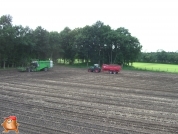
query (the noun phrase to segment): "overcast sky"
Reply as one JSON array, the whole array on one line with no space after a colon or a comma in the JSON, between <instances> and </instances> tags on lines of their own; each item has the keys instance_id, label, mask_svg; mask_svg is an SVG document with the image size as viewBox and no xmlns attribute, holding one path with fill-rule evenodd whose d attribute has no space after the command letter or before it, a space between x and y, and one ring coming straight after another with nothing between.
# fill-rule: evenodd
<instances>
[{"instance_id":1,"label":"overcast sky","mask_svg":"<svg viewBox=\"0 0 178 134\"><path fill-rule=\"evenodd\" d=\"M178 51L178 0L0 0L0 16L10 14L13 18L13 25L17 25L28 26L34 30L37 26L41 26L45 29L49 31L56 31L60 32L62 30L67 26L71 29L82 27L93 24L98 20L102 21L105 25L109 25L112 29L116 29L120 27L123 27L129 30L132 35L138 38L140 42L143 47L142 52L155 52L159 49L162 49L166 51Z\"/></svg>"}]
</instances>

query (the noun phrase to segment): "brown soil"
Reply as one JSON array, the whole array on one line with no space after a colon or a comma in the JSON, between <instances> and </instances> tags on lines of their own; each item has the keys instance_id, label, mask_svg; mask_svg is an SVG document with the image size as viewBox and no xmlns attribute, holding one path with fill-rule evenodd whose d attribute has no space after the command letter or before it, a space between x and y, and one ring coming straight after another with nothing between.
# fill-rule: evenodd
<instances>
[{"instance_id":1,"label":"brown soil","mask_svg":"<svg viewBox=\"0 0 178 134\"><path fill-rule=\"evenodd\" d=\"M98 73L90 73L85 69L81 69L62 67L55 67L47 72L17 72L17 70L4 71L0 71L0 114L1 122L3 122L3 118L11 115L15 115L19 124L19 132L25 134L120 134L136 134L140 133L147 134L169 134L178 133L178 74L157 73L133 71L122 71L118 74ZM2 127L0 127L0 131L4 131Z\"/></svg>"}]
</instances>

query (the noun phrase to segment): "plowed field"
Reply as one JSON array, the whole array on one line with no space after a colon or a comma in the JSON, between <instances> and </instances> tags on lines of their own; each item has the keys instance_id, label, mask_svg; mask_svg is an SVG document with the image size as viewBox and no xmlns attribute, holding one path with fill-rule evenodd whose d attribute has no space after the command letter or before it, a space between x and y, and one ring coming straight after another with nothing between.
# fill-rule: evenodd
<instances>
[{"instance_id":1,"label":"plowed field","mask_svg":"<svg viewBox=\"0 0 178 134\"><path fill-rule=\"evenodd\" d=\"M19 129L19 134L174 134L178 133L178 74L157 73L133 71L122 71L118 74L98 73L90 73L85 69L81 69L62 67L56 67L46 72L17 72L16 70L4 71L0 70L0 124L5 120L3 118L14 114L17 118L17 122L20 124ZM3 129L1 125L0 130L2 133ZM14 133L13 131L8 134Z\"/></svg>"}]
</instances>

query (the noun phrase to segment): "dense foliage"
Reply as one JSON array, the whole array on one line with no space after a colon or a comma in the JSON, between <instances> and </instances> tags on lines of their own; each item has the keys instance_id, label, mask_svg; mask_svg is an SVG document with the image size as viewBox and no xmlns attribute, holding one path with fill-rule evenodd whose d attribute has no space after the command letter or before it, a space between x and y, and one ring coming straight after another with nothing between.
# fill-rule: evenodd
<instances>
[{"instance_id":1,"label":"dense foliage","mask_svg":"<svg viewBox=\"0 0 178 134\"><path fill-rule=\"evenodd\" d=\"M167 52L163 50L158 50L157 52L143 53L142 52L137 61L141 62L156 63L165 63L178 64L178 52Z\"/></svg>"},{"instance_id":2,"label":"dense foliage","mask_svg":"<svg viewBox=\"0 0 178 134\"><path fill-rule=\"evenodd\" d=\"M82 61L97 63L101 64L104 63L126 64L134 62L138 57L141 51L142 46L140 45L139 40L135 37L131 36L128 30L122 27L115 30L111 29L111 26L105 25L100 21L98 21L91 26L86 26L82 28L77 28L73 30L67 27L59 33L54 31L50 32L39 26L34 30L28 27L18 26L12 26L12 17L9 15L3 15L0 19L0 59L1 67L14 67L27 64L31 59L38 59L42 60L51 58L55 62L58 58L63 59L71 64L73 63L75 59L79 59Z\"/></svg>"}]
</instances>

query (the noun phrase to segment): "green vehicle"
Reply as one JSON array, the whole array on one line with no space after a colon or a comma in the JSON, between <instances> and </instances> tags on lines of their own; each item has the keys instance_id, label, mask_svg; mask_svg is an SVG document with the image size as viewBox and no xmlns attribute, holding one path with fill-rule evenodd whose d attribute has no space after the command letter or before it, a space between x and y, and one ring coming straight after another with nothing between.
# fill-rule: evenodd
<instances>
[{"instance_id":1,"label":"green vehicle","mask_svg":"<svg viewBox=\"0 0 178 134\"><path fill-rule=\"evenodd\" d=\"M30 66L26 67L20 67L19 66L18 71L25 72L29 72L44 71L48 71L49 69L53 67L53 61L51 60L43 61L37 60L35 60L31 62Z\"/></svg>"},{"instance_id":2,"label":"green vehicle","mask_svg":"<svg viewBox=\"0 0 178 134\"><path fill-rule=\"evenodd\" d=\"M101 66L100 68L99 64L94 64L94 66L90 66L88 69L88 72L94 72L98 73L101 72Z\"/></svg>"}]
</instances>

